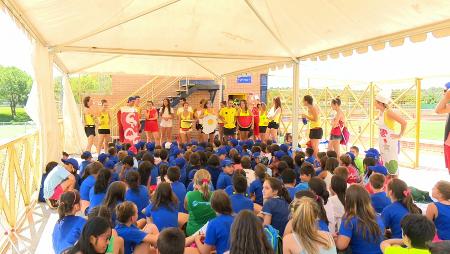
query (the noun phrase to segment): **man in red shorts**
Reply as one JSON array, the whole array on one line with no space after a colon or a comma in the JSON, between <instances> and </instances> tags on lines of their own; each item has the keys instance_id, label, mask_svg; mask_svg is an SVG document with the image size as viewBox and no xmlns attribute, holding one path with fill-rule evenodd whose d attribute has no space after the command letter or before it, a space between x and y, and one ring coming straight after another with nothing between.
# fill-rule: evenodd
<instances>
[{"instance_id":1,"label":"man in red shorts","mask_svg":"<svg viewBox=\"0 0 450 254\"><path fill-rule=\"evenodd\" d=\"M43 195L48 204L52 208L57 208L59 199L62 194L67 191L73 190L75 185L76 181L74 174L78 169L78 164L77 160L73 158L62 160L63 165L58 165L49 173L44 182Z\"/></svg>"},{"instance_id":2,"label":"man in red shorts","mask_svg":"<svg viewBox=\"0 0 450 254\"><path fill-rule=\"evenodd\" d=\"M436 114L447 114L447 120L445 128L444 139L444 149L445 163L449 173L450 173L450 134L449 136L450 130L450 102L449 104L450 98L450 82L448 82L445 86L444 91L444 95L438 104L435 109Z\"/></svg>"}]
</instances>

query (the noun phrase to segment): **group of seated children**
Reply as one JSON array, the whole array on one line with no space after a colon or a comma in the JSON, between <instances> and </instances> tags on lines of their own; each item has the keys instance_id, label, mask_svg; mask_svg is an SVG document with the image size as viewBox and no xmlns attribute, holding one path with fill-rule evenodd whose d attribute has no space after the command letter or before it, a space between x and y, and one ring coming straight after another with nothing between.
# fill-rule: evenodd
<instances>
[{"instance_id":1,"label":"group of seated children","mask_svg":"<svg viewBox=\"0 0 450 254\"><path fill-rule=\"evenodd\" d=\"M110 147L108 154L99 154L99 161L94 161L90 153L83 153L81 167L74 158L63 157L61 165L55 162L48 163L43 177L40 198L58 209L59 218L53 230L53 247L56 254L67 253L87 254L92 253L155 253L168 254L195 253L208 254L214 251L218 254L268 253L334 253L346 251L356 254L401 253L450 253L450 182L440 181L433 187L432 198L436 201L429 204L424 216L414 202L411 191L404 181L389 175L385 167L380 164L379 154L374 148L366 152L366 157L360 160L358 147L354 147L338 158L333 151L319 152L316 159L311 148L307 148L305 153L286 144L279 145L273 142L243 141L232 139L226 142L179 144L175 142L157 146L153 143L139 143L131 150L129 145Z\"/></svg>"}]
</instances>

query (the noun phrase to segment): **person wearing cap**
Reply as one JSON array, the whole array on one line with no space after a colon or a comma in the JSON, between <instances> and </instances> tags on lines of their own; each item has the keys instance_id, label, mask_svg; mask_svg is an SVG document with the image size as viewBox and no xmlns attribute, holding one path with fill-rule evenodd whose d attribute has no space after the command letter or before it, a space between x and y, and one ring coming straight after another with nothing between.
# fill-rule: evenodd
<instances>
[{"instance_id":1,"label":"person wearing cap","mask_svg":"<svg viewBox=\"0 0 450 254\"><path fill-rule=\"evenodd\" d=\"M319 143L323 136L323 130L321 127L321 118L320 114L321 114L319 107L313 102L313 97L310 95L305 95L303 98L303 104L307 109L307 114L301 114L301 117L307 119L309 123L309 137L311 145L314 151L313 153L315 158L318 158L319 147Z\"/></svg>"},{"instance_id":2,"label":"person wearing cap","mask_svg":"<svg viewBox=\"0 0 450 254\"><path fill-rule=\"evenodd\" d=\"M447 114L447 119L445 127L444 136L444 151L445 163L449 173L450 173L450 134L449 136L450 130L450 82L447 82L444 88L444 94L441 99L437 105L434 111L438 114Z\"/></svg>"},{"instance_id":3,"label":"person wearing cap","mask_svg":"<svg viewBox=\"0 0 450 254\"><path fill-rule=\"evenodd\" d=\"M70 159L62 160L63 164L57 166L50 171L47 176L44 182L43 196L51 208L56 208L58 201L60 197L64 192L73 190L76 183L76 179L74 174L78 169L78 164L77 160L73 158L68 158Z\"/></svg>"},{"instance_id":4,"label":"person wearing cap","mask_svg":"<svg viewBox=\"0 0 450 254\"><path fill-rule=\"evenodd\" d=\"M132 113L136 112L136 110L134 106L135 102L135 97L129 97L127 101L127 105L120 108L117 114L118 123L119 129L119 139L121 143L125 143L125 133L124 126L127 125L122 118L122 113L126 112L128 113ZM136 130L138 130L138 124L136 121Z\"/></svg>"},{"instance_id":5,"label":"person wearing cap","mask_svg":"<svg viewBox=\"0 0 450 254\"><path fill-rule=\"evenodd\" d=\"M384 163L384 166L388 169L389 175L394 176L398 176L398 161L399 145L398 147L399 140L405 132L407 124L406 120L397 113L392 110L389 105L391 101L390 96L384 95L380 92L375 98L375 106L379 111L379 115L376 121L379 128L379 145L380 153ZM400 132L397 135L395 128L396 123L400 124L401 128Z\"/></svg>"},{"instance_id":6,"label":"person wearing cap","mask_svg":"<svg viewBox=\"0 0 450 254\"><path fill-rule=\"evenodd\" d=\"M95 130L97 112L95 110L93 106L94 106L93 99L89 96L87 96L83 98L83 118L84 128L86 136L88 139L88 143L86 148L85 151L91 151L92 147L93 146L96 133ZM98 151L101 148L97 148Z\"/></svg>"},{"instance_id":7,"label":"person wearing cap","mask_svg":"<svg viewBox=\"0 0 450 254\"><path fill-rule=\"evenodd\" d=\"M79 168L79 176L82 176L86 167L92 162L92 153L88 151L82 152L81 159L83 159Z\"/></svg>"},{"instance_id":8,"label":"person wearing cap","mask_svg":"<svg viewBox=\"0 0 450 254\"><path fill-rule=\"evenodd\" d=\"M236 138L236 108L233 107L234 104L232 99L230 98L226 106L221 108L219 112L219 118L224 124L224 131L223 129L225 139L232 139Z\"/></svg>"},{"instance_id":9,"label":"person wearing cap","mask_svg":"<svg viewBox=\"0 0 450 254\"><path fill-rule=\"evenodd\" d=\"M151 138L153 135L154 142L158 144L160 144L160 136L158 126L158 112L152 101L147 101L146 108L147 109L143 110L143 114L144 114L146 119L145 122L144 130L146 134L146 139L147 143L151 142Z\"/></svg>"},{"instance_id":10,"label":"person wearing cap","mask_svg":"<svg viewBox=\"0 0 450 254\"><path fill-rule=\"evenodd\" d=\"M98 115L97 119L98 123L98 131L99 137L98 139L97 152L100 153L103 147L105 153L108 151L108 143L110 142L111 136L111 132L110 127L111 129L110 119L111 119L108 107L108 102L106 99L102 99L101 102L101 110Z\"/></svg>"},{"instance_id":11,"label":"person wearing cap","mask_svg":"<svg viewBox=\"0 0 450 254\"><path fill-rule=\"evenodd\" d=\"M227 159L222 162L223 170L220 174L217 181L217 189L224 189L228 186L232 185L232 179L231 177L234 171L233 163L231 160Z\"/></svg>"}]
</instances>

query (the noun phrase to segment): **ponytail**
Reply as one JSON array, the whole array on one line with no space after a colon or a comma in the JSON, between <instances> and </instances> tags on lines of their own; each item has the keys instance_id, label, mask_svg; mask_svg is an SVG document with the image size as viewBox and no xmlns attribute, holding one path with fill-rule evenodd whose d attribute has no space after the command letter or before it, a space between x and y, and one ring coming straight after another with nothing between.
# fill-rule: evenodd
<instances>
[{"instance_id":1,"label":"ponytail","mask_svg":"<svg viewBox=\"0 0 450 254\"><path fill-rule=\"evenodd\" d=\"M202 196L202 197L205 201L209 201L211 196L209 185L211 181L211 177L208 171L204 169L201 169L197 171L194 176L194 184L198 186L198 190L201 192Z\"/></svg>"},{"instance_id":2,"label":"ponytail","mask_svg":"<svg viewBox=\"0 0 450 254\"><path fill-rule=\"evenodd\" d=\"M388 186L388 190L392 192L392 194L397 201L402 203L404 207L408 209L409 213L414 214L421 214L422 212L420 208L416 205L413 202L411 191L408 187L405 182L399 179L393 179L389 182Z\"/></svg>"},{"instance_id":3,"label":"ponytail","mask_svg":"<svg viewBox=\"0 0 450 254\"><path fill-rule=\"evenodd\" d=\"M333 175L331 179L331 185L330 187L337 196L344 207L345 205L345 197L347 188L347 184L346 180L342 177L337 175Z\"/></svg>"},{"instance_id":4,"label":"ponytail","mask_svg":"<svg viewBox=\"0 0 450 254\"><path fill-rule=\"evenodd\" d=\"M291 199L289 193L280 180L276 178L272 177L268 177L265 181L267 181L271 187L274 191L277 191L277 195L282 198L288 203L292 202L291 201Z\"/></svg>"},{"instance_id":5,"label":"ponytail","mask_svg":"<svg viewBox=\"0 0 450 254\"><path fill-rule=\"evenodd\" d=\"M59 205L57 210L58 212L59 217L59 221L60 221L67 215L72 212L75 205L80 203L80 196L77 190L72 190L74 191L69 191L62 194L59 201Z\"/></svg>"}]
</instances>

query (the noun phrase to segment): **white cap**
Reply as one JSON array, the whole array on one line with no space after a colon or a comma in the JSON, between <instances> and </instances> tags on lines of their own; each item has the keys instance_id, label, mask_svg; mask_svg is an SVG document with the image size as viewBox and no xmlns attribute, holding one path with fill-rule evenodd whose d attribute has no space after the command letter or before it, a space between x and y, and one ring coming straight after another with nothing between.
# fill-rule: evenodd
<instances>
[{"instance_id":1,"label":"white cap","mask_svg":"<svg viewBox=\"0 0 450 254\"><path fill-rule=\"evenodd\" d=\"M167 142L163 145L165 146L165 150L166 148L167 150L171 148L171 144L173 144L171 142Z\"/></svg>"},{"instance_id":2,"label":"white cap","mask_svg":"<svg viewBox=\"0 0 450 254\"><path fill-rule=\"evenodd\" d=\"M385 91L381 91L376 95L375 100L385 104L389 104L391 101L391 97L389 92Z\"/></svg>"}]
</instances>

